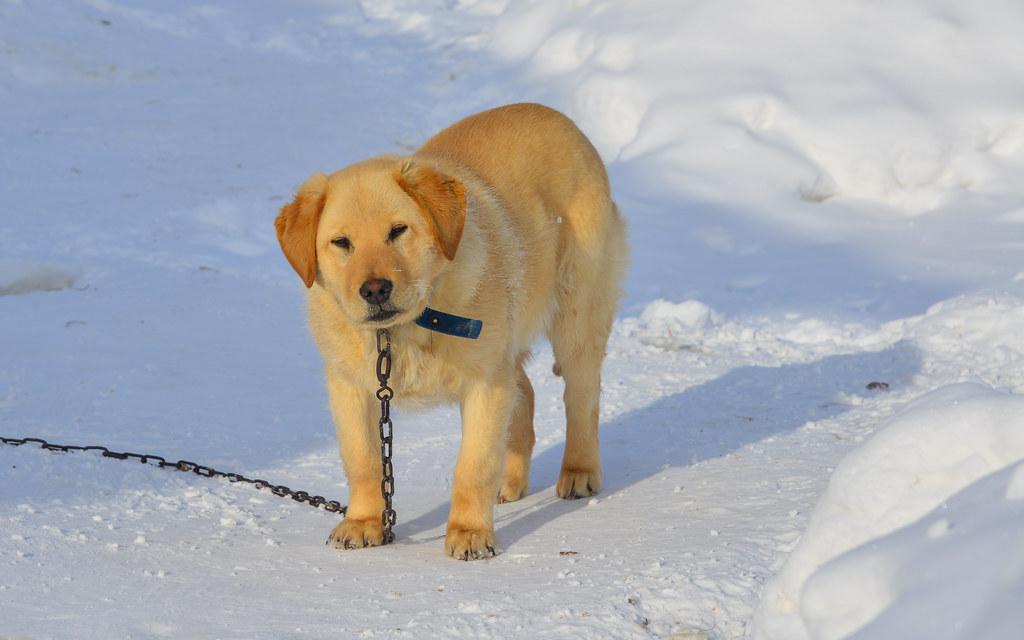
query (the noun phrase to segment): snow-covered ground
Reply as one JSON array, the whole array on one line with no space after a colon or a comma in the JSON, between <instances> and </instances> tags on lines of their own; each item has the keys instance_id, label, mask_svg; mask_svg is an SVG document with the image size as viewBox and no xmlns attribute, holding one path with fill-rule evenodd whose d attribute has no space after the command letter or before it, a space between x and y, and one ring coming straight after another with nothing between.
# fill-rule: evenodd
<instances>
[{"instance_id":1,"label":"snow-covered ground","mask_svg":"<svg viewBox=\"0 0 1024 640\"><path fill-rule=\"evenodd\" d=\"M694 638L1015 638L1024 621L1024 251L1024 10L1020 3L919 0L897 3L604 0L421 0L177 3L99 0L40 3L0 0L0 433L182 457L344 500L345 491L317 355L304 326L301 286L277 249L271 220L304 177L383 152L406 152L458 117L503 102L539 100L568 112L591 137L608 162L616 198L629 220L633 261L604 371L603 426L606 490L593 500L565 502L553 496L563 433L560 380L551 376L551 349L540 343L529 371L537 391L537 444L529 497L496 509L502 554L487 562L459 563L443 557L442 539L459 428L454 408L396 415L397 545L347 553L323 545L336 517L241 486L95 457L0 446L0 637L66 638L157 637L315 638L335 637Z\"/></svg>"}]
</instances>

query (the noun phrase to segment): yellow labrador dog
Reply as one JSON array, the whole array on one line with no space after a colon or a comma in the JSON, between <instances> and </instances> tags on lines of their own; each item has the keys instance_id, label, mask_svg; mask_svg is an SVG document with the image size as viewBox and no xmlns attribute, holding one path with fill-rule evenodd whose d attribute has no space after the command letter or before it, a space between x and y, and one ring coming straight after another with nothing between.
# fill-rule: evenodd
<instances>
[{"instance_id":1,"label":"yellow labrador dog","mask_svg":"<svg viewBox=\"0 0 1024 640\"><path fill-rule=\"evenodd\" d=\"M518 500L526 494L533 444L533 390L523 368L533 342L541 332L549 337L556 359L555 372L563 377L568 433L556 494L567 499L597 494L602 481L598 436L600 371L619 296L626 256L625 225L611 197L606 171L596 151L571 120L558 112L537 104L513 104L473 115L440 132L410 157L385 156L369 159L328 175L316 173L300 187L293 202L283 207L275 223L281 249L308 289L308 322L324 359L331 407L350 490L349 512L328 538L336 547L357 548L382 543L380 442L375 397L376 330L390 329L394 361L391 382L397 403L420 405L455 401L461 405L462 441L455 469L445 548L453 558L474 559L495 554L493 503ZM415 322L426 314L438 312L483 323L477 339L430 330Z\"/></svg>"}]
</instances>

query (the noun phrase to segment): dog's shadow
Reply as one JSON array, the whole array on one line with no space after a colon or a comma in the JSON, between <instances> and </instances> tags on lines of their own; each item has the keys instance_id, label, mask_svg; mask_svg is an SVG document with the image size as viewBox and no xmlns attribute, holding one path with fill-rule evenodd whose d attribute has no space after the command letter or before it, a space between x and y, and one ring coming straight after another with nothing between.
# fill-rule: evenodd
<instances>
[{"instance_id":1,"label":"dog's shadow","mask_svg":"<svg viewBox=\"0 0 1024 640\"><path fill-rule=\"evenodd\" d=\"M750 366L736 368L720 377L624 414L601 426L604 485L601 493L607 496L673 467L680 467L721 456L771 436L798 428L808 422L829 419L847 411L854 405L843 401L841 394L852 396L886 392L867 390L866 385L874 381L888 383L890 392L906 384L920 368L920 353L911 343L901 342L886 350L831 356L814 362L776 367ZM589 500L561 500L554 498L553 483L560 469L563 446L561 442L534 455L531 472L532 493L545 492L552 498L511 513L501 511L513 505L498 505L496 512L496 533L506 548L554 519L585 506ZM397 528L398 537L407 539L439 528L446 522L450 503L445 502Z\"/></svg>"}]
</instances>

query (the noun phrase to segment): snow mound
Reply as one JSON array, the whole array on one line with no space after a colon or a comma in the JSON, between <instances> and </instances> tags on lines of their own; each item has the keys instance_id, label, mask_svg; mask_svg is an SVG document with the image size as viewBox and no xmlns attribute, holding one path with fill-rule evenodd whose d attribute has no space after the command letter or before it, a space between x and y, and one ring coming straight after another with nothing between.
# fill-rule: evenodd
<instances>
[{"instance_id":1,"label":"snow mound","mask_svg":"<svg viewBox=\"0 0 1024 640\"><path fill-rule=\"evenodd\" d=\"M498 22L491 50L504 58L521 61L533 83L569 109L609 159L631 160L654 156L671 167L689 191L713 184L704 196L733 198L737 187L763 198L818 203L837 197L871 200L912 215L938 208L964 191L1003 191L1024 159L1024 132L1011 83L952 95L944 88L952 75L968 85L979 67L1001 76L1015 65L993 68L988 61L1024 53L1015 34L1019 20L1003 21L1009 6L967 13L954 4L916 1L893 8L887 5L796 2L785 5L704 1L670 5L654 0L618 4L567 2L512 3ZM986 45L965 46L968 37L983 36ZM913 25L914 38L905 37L905 25Z\"/></svg>"},{"instance_id":2,"label":"snow mound","mask_svg":"<svg viewBox=\"0 0 1024 640\"><path fill-rule=\"evenodd\" d=\"M707 305L695 300L673 303L659 298L647 305L640 316L639 340L644 344L670 350L693 348L702 342L708 329L721 324L723 318Z\"/></svg>"},{"instance_id":3,"label":"snow mound","mask_svg":"<svg viewBox=\"0 0 1024 640\"><path fill-rule=\"evenodd\" d=\"M1024 466L1017 464L1024 460L1024 398L972 383L946 385L914 401L867 442L840 462L797 547L766 589L755 617L756 639L845 638L861 629L870 638L893 637L966 638L982 636L966 632L967 627L1010 624L1008 618L985 618L983 610L1011 612L1007 604L1012 590L1019 598L1024 587L1024 549L1017 534L1024 528ZM937 603L958 601L960 609L949 607L944 618ZM1000 579L992 580L991 568L999 568ZM929 625L930 632L921 637L922 625Z\"/></svg>"},{"instance_id":4,"label":"snow mound","mask_svg":"<svg viewBox=\"0 0 1024 640\"><path fill-rule=\"evenodd\" d=\"M912 320L917 323L915 329L916 338L925 348L958 352L964 356L987 349L993 357L1002 360L1024 358L1024 345L1019 338L1024 332L1024 306L1019 298L1006 296L995 297L962 296L932 305L921 318Z\"/></svg>"},{"instance_id":5,"label":"snow mound","mask_svg":"<svg viewBox=\"0 0 1024 640\"><path fill-rule=\"evenodd\" d=\"M663 299L656 299L645 306L638 317L622 319L621 333L635 338L642 344L666 351L694 351L706 353L731 351L752 354L769 354L786 359L791 358L823 357L838 351L878 350L888 348L915 329L914 318L892 323L881 332L866 325L853 322L807 317L795 312L779 317L766 316L730 318L701 301L691 300L676 303ZM1011 300L1003 302L1009 308L1016 309ZM965 311L970 311L965 302Z\"/></svg>"},{"instance_id":6,"label":"snow mound","mask_svg":"<svg viewBox=\"0 0 1024 640\"><path fill-rule=\"evenodd\" d=\"M477 61L500 80L464 99L467 114L486 103L532 99L559 106L578 122L608 161L621 161L663 188L716 202L724 201L769 215L823 216L817 204L836 199L849 203L871 203L904 215L917 215L966 199L982 203L990 196L1023 193L1017 176L1024 167L1024 121L1020 116L1017 80L1023 71L1024 43L1018 36L1024 8L1007 0L971 6L936 0L913 0L894 7L886 3L788 2L784 4L705 0L681 3L647 0L628 2L553 0L508 3L491 0L462 0L428 17L420 12L421 2L390 0L385 12L364 0L365 10L405 31L411 27L440 43L483 50ZM500 65L508 66L520 85L510 90L507 75L493 72ZM462 14L461 30L453 28L452 14Z\"/></svg>"},{"instance_id":7,"label":"snow mound","mask_svg":"<svg viewBox=\"0 0 1024 640\"><path fill-rule=\"evenodd\" d=\"M1015 638L1024 626L1024 612L1018 604L1024 599L1024 542L1019 534L1024 528L1024 462L978 480L912 525L881 538L837 558L812 575L804 589L802 611L812 638L852 637L877 640L897 640L920 637L935 639Z\"/></svg>"}]
</instances>

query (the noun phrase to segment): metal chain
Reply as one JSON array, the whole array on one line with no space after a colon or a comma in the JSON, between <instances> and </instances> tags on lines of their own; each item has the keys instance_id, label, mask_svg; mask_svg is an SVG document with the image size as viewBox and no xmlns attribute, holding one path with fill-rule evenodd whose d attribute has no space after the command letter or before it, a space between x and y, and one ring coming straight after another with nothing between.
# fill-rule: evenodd
<instances>
[{"instance_id":1,"label":"metal chain","mask_svg":"<svg viewBox=\"0 0 1024 640\"><path fill-rule=\"evenodd\" d=\"M388 385L392 364L390 335L387 329L378 329L377 334L377 349L378 355L376 371L380 387L375 394L381 404L381 416L379 422L379 433L381 441L382 474L381 491L384 502L384 508L382 514L383 536L382 544L388 544L394 541L393 527L397 521L397 514L393 508L392 501L395 486L394 482L392 460L393 427L390 415L390 401L395 393Z\"/></svg>"},{"instance_id":2,"label":"metal chain","mask_svg":"<svg viewBox=\"0 0 1024 640\"><path fill-rule=\"evenodd\" d=\"M193 473L205 477L223 477L233 483L241 482L253 485L257 489L269 489L275 496L288 497L297 502L304 502L315 508L322 508L327 511L344 515L348 508L333 500L328 500L318 495L311 495L305 491L291 489L283 485L276 485L262 479L252 479L237 473L220 471L208 466L185 460L170 462L159 455L112 451L106 447L94 445L88 446L53 444L39 438L16 438L0 436L0 443L13 446L20 446L26 444L37 444L43 449L55 452L99 451L103 457L125 460L134 459L143 464L153 464L161 468Z\"/></svg>"},{"instance_id":3,"label":"metal chain","mask_svg":"<svg viewBox=\"0 0 1024 640\"><path fill-rule=\"evenodd\" d=\"M348 509L335 500L330 500L282 485L275 485L263 479L252 479L237 473L220 471L208 466L185 460L170 462L160 455L113 451L103 446L94 445L86 446L54 444L39 438L19 438L0 436L0 443L12 446L20 446L26 444L37 444L43 449L54 452L97 451L104 457L122 460L134 459L143 464L153 463L157 467L192 473L205 477L223 477L233 483L241 482L253 485L256 489L268 489L275 495L306 503L313 507L344 515ZM394 541L393 527L397 521L397 514L393 508L394 482L392 459L393 425L390 416L390 401L395 393L388 385L392 364L390 335L386 328L377 331L377 352L376 374L381 387L375 393L381 404L381 416L379 422L379 431L381 442L382 475L381 490L385 505L381 517L383 528L383 545Z\"/></svg>"}]
</instances>

